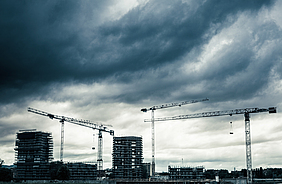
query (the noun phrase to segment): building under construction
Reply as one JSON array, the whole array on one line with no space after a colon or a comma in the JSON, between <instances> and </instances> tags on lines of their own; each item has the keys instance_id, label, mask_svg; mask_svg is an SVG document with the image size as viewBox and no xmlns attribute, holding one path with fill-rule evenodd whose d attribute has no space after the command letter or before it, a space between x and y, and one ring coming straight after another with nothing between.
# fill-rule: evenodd
<instances>
[{"instance_id":1,"label":"building under construction","mask_svg":"<svg viewBox=\"0 0 282 184\"><path fill-rule=\"evenodd\" d=\"M70 179L73 180L96 180L97 178L97 164L88 164L79 162L77 163L67 163L67 166L70 172Z\"/></svg>"},{"instance_id":2,"label":"building under construction","mask_svg":"<svg viewBox=\"0 0 282 184\"><path fill-rule=\"evenodd\" d=\"M15 145L15 154L16 160L15 165L17 166L15 175L15 179L20 180L43 180L50 179L49 168L50 162L53 158L53 141L51 133L41 132L33 129L31 130L20 130L17 134Z\"/></svg>"},{"instance_id":3,"label":"building under construction","mask_svg":"<svg viewBox=\"0 0 282 184\"><path fill-rule=\"evenodd\" d=\"M174 166L168 166L169 178L169 179L173 180L186 179L203 179L205 178L204 173L204 168L203 166L193 167Z\"/></svg>"},{"instance_id":4,"label":"building under construction","mask_svg":"<svg viewBox=\"0 0 282 184\"><path fill-rule=\"evenodd\" d=\"M114 137L113 140L113 152L112 156L113 174L115 178L123 178L134 179L138 179L142 178L143 164L142 165L143 159L143 146L142 137L134 136L123 136L121 137Z\"/></svg>"}]
</instances>

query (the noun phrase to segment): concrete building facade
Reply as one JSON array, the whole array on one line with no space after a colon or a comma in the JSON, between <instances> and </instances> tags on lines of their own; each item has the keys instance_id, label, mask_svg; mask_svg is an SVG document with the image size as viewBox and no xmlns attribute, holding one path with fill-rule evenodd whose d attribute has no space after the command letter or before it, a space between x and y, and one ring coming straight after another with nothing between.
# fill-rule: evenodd
<instances>
[{"instance_id":1,"label":"concrete building facade","mask_svg":"<svg viewBox=\"0 0 282 184\"><path fill-rule=\"evenodd\" d=\"M15 151L16 163L15 161L16 169L15 178L19 180L43 180L50 179L49 168L49 164L53 157L53 141L51 133L41 132L34 129L32 130L20 130L17 134L15 146Z\"/></svg>"},{"instance_id":2,"label":"concrete building facade","mask_svg":"<svg viewBox=\"0 0 282 184\"><path fill-rule=\"evenodd\" d=\"M112 156L113 174L114 178L138 179L142 178L143 166L143 146L142 137L134 136L123 136L121 137L114 137L113 140L113 152Z\"/></svg>"}]
</instances>

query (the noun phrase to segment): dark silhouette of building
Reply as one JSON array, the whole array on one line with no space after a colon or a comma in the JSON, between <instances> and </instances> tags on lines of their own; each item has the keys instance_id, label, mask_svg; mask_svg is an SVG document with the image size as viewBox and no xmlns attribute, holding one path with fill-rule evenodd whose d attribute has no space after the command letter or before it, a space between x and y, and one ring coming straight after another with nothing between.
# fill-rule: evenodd
<instances>
[{"instance_id":1,"label":"dark silhouette of building","mask_svg":"<svg viewBox=\"0 0 282 184\"><path fill-rule=\"evenodd\" d=\"M15 164L16 166L15 179L20 180L41 180L50 179L49 168L50 162L53 158L53 142L51 133L42 132L34 129L30 130L20 130L17 134L15 146L15 152L16 160Z\"/></svg>"},{"instance_id":2,"label":"dark silhouette of building","mask_svg":"<svg viewBox=\"0 0 282 184\"><path fill-rule=\"evenodd\" d=\"M143 163L143 178L148 178L152 176L152 168L150 167L152 167L151 164L152 163Z\"/></svg>"},{"instance_id":3,"label":"dark silhouette of building","mask_svg":"<svg viewBox=\"0 0 282 184\"><path fill-rule=\"evenodd\" d=\"M244 176L243 173L239 172L241 173L236 173L232 171L234 173L230 173L228 170L224 169L217 170L213 169L209 169L207 170L206 170L204 174L206 179L214 179L217 175L220 178L231 178L236 176L237 177L242 177ZM245 171L245 178L247 174Z\"/></svg>"},{"instance_id":4,"label":"dark silhouette of building","mask_svg":"<svg viewBox=\"0 0 282 184\"><path fill-rule=\"evenodd\" d=\"M143 166L142 161L143 163L143 148L142 137L134 136L124 136L122 137L114 137L113 140L113 152L112 156L113 174L114 178L138 179L142 178Z\"/></svg>"},{"instance_id":5,"label":"dark silhouette of building","mask_svg":"<svg viewBox=\"0 0 282 184\"><path fill-rule=\"evenodd\" d=\"M96 180L97 178L97 164L87 164L79 162L80 163L67 163L67 166L70 172L70 179L73 180Z\"/></svg>"},{"instance_id":6,"label":"dark silhouette of building","mask_svg":"<svg viewBox=\"0 0 282 184\"><path fill-rule=\"evenodd\" d=\"M169 178L173 180L188 179L203 179L205 178L204 173L204 167L202 166L195 167L191 167L173 166L168 166Z\"/></svg>"}]
</instances>

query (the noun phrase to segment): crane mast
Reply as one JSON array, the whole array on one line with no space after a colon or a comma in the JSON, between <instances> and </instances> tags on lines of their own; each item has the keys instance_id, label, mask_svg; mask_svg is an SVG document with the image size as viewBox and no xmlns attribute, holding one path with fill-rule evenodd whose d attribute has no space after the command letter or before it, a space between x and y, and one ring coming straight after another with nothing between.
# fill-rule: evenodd
<instances>
[{"instance_id":1,"label":"crane mast","mask_svg":"<svg viewBox=\"0 0 282 184\"><path fill-rule=\"evenodd\" d=\"M151 131L152 135L152 176L155 176L155 135L154 120L154 111L153 109L151 113L151 117L152 123L151 122L152 133Z\"/></svg>"},{"instance_id":2,"label":"crane mast","mask_svg":"<svg viewBox=\"0 0 282 184\"><path fill-rule=\"evenodd\" d=\"M239 109L223 111L206 112L187 115L182 115L170 117L159 118L155 118L154 121L160 121L177 120L195 118L209 117L218 116L229 115L231 116L235 114L244 114L245 120L245 131L246 151L246 156L247 176L247 183L250 184L252 183L252 167L251 146L250 125L250 113L258 113L263 112L276 113L276 107L271 107L267 108L253 108ZM149 122L152 120L148 119L145 119L144 122Z\"/></svg>"},{"instance_id":3,"label":"crane mast","mask_svg":"<svg viewBox=\"0 0 282 184\"><path fill-rule=\"evenodd\" d=\"M4 159L3 161L0 157L0 167L1 169L3 162L4 164Z\"/></svg>"},{"instance_id":4,"label":"crane mast","mask_svg":"<svg viewBox=\"0 0 282 184\"><path fill-rule=\"evenodd\" d=\"M99 171L103 170L103 158L102 160L103 149L102 151L103 145L102 132L103 131L99 130L98 137L98 157L97 155L98 169Z\"/></svg>"},{"instance_id":5,"label":"crane mast","mask_svg":"<svg viewBox=\"0 0 282 184\"><path fill-rule=\"evenodd\" d=\"M247 174L247 183L250 184L252 183L252 165L251 148L251 143L250 126L250 117L249 113L244 113L245 121L245 139L246 143L245 141L246 147L246 158Z\"/></svg>"},{"instance_id":6,"label":"crane mast","mask_svg":"<svg viewBox=\"0 0 282 184\"><path fill-rule=\"evenodd\" d=\"M161 109L163 109L177 106L181 107L183 105L195 103L204 101L208 101L210 99L206 98L205 99L197 100L193 100L187 101L176 103L170 103L162 105L154 106L153 106L149 108L144 108L140 110L143 112L151 111L151 118L150 122L151 122L152 143L152 176L155 176L155 135L154 114L154 110Z\"/></svg>"},{"instance_id":7,"label":"crane mast","mask_svg":"<svg viewBox=\"0 0 282 184\"><path fill-rule=\"evenodd\" d=\"M91 121L87 120L78 119L64 116L56 115L46 112L32 108L28 107L28 112L31 112L36 114L45 116L50 118L51 119L58 119L61 124L61 141L60 156L60 160L63 161L63 157L64 137L64 123L65 121L70 123L86 127L99 131L98 138L98 157L97 155L98 169L99 171L103 170L103 161L102 157L103 141L102 132L106 132L110 133L110 135L114 136L114 132L113 130L109 130L108 131L107 126L111 127L111 125L107 125L92 123Z\"/></svg>"},{"instance_id":8,"label":"crane mast","mask_svg":"<svg viewBox=\"0 0 282 184\"><path fill-rule=\"evenodd\" d=\"M60 161L63 162L63 151L64 137L64 120L61 119L60 121L61 125L61 139L60 154Z\"/></svg>"}]
</instances>

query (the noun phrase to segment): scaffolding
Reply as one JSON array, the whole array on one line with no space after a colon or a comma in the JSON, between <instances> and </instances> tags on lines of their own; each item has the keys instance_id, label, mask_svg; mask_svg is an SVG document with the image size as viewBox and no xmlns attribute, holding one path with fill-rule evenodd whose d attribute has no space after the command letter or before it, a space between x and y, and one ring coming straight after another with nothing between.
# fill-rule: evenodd
<instances>
[{"instance_id":1,"label":"scaffolding","mask_svg":"<svg viewBox=\"0 0 282 184\"><path fill-rule=\"evenodd\" d=\"M143 160L143 146L142 137L134 136L125 136L121 137L114 137L113 140L113 152L112 156L113 168L113 174L115 178L139 179L142 178Z\"/></svg>"},{"instance_id":2,"label":"scaffolding","mask_svg":"<svg viewBox=\"0 0 282 184\"><path fill-rule=\"evenodd\" d=\"M15 179L20 180L43 180L50 179L49 168L51 159L53 161L53 141L51 133L41 132L33 129L31 130L20 130L17 134L15 145L15 161L16 159L15 165L17 166L15 175Z\"/></svg>"}]
</instances>

